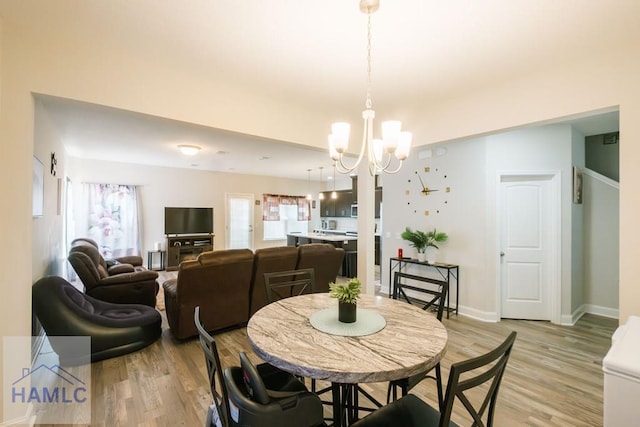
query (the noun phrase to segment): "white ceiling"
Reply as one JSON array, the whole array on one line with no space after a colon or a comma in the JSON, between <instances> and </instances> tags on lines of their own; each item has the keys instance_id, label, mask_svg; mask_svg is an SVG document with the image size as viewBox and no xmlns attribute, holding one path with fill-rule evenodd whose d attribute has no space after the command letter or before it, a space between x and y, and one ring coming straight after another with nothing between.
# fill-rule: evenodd
<instances>
[{"instance_id":1,"label":"white ceiling","mask_svg":"<svg viewBox=\"0 0 640 427\"><path fill-rule=\"evenodd\" d=\"M210 70L213 76L272 96L332 111L351 106L359 111L364 101L365 74L366 18L359 10L357 0L267 0L191 0L185 3L166 0L56 0L0 0L0 14L5 22L42 37L67 43L79 40L109 49L128 50L137 55ZM385 111L403 111L418 105L457 96L481 87L540 70L557 61L569 61L616 49L640 39L640 2L636 0L447 0L381 0L380 10L373 15L373 106L384 106ZM44 98L45 107L60 127L65 143L73 155L104 158L115 157L119 147L126 147L123 158L139 162L189 167L194 162L199 168L273 175L307 177L306 168L331 167L325 153L254 140L245 136L96 106ZM176 158L175 143L187 141L204 146L201 154L191 159ZM617 130L617 115L606 115L605 130L581 120L581 125L589 126L588 134ZM285 155L298 170L287 170L288 164L276 161ZM111 146L110 154L96 151L99 146ZM236 155L250 161L237 162ZM226 155L215 154L219 150L230 152ZM274 161L256 159L268 156Z\"/></svg>"}]
</instances>

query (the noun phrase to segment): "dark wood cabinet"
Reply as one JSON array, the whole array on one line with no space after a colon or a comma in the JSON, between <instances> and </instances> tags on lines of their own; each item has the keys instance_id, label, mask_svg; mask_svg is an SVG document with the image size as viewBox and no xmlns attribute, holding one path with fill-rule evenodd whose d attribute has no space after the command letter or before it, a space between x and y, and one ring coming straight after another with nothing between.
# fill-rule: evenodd
<instances>
[{"instance_id":1,"label":"dark wood cabinet","mask_svg":"<svg viewBox=\"0 0 640 427\"><path fill-rule=\"evenodd\" d=\"M337 198L332 200L330 191L324 192L324 199L320 201L321 217L350 217L351 213L351 205L352 203L350 190L341 190L336 192Z\"/></svg>"},{"instance_id":2,"label":"dark wood cabinet","mask_svg":"<svg viewBox=\"0 0 640 427\"><path fill-rule=\"evenodd\" d=\"M335 202L335 217L351 217L351 210L352 200L351 196L352 192L349 190L344 190L337 192L338 196Z\"/></svg>"},{"instance_id":3,"label":"dark wood cabinet","mask_svg":"<svg viewBox=\"0 0 640 427\"><path fill-rule=\"evenodd\" d=\"M189 235L167 236L167 250L166 271L177 270L182 261L194 259L201 253L213 250L213 244L214 234L209 235Z\"/></svg>"},{"instance_id":4,"label":"dark wood cabinet","mask_svg":"<svg viewBox=\"0 0 640 427\"><path fill-rule=\"evenodd\" d=\"M375 218L379 218L381 217L381 213L382 193L382 189L383 188L379 187L375 189L375 200L374 204L375 214Z\"/></svg>"},{"instance_id":5,"label":"dark wood cabinet","mask_svg":"<svg viewBox=\"0 0 640 427\"><path fill-rule=\"evenodd\" d=\"M327 191L328 192L323 192L324 199L320 201L320 207L321 217L335 217L335 200L331 198L331 192Z\"/></svg>"},{"instance_id":6,"label":"dark wood cabinet","mask_svg":"<svg viewBox=\"0 0 640 427\"><path fill-rule=\"evenodd\" d=\"M381 216L382 189L382 187L378 186L378 177L376 174L375 181L376 185L375 192L374 211L375 209L375 218L380 218ZM357 185L358 181L357 176L352 177L352 203L357 204L358 197L357 196Z\"/></svg>"}]
</instances>

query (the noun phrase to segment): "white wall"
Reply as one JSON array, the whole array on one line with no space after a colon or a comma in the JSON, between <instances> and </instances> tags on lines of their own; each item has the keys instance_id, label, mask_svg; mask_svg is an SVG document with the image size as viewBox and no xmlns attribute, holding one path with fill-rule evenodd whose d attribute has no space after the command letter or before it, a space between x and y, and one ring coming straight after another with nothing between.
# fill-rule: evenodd
<instances>
[{"instance_id":1,"label":"white wall","mask_svg":"<svg viewBox=\"0 0 640 427\"><path fill-rule=\"evenodd\" d=\"M449 241L441 246L437 260L460 265L461 278L459 302L463 313L486 320L500 319L497 309L498 246L497 219L497 187L499 173L510 172L559 171L562 175L562 237L561 268L562 314L572 313L571 197L572 131L570 125L549 125L492 135L483 138L445 144L448 153L441 157L420 159L421 153L417 150L399 174L385 177L384 198L390 205L384 204L383 260L395 256L398 247L402 247L411 256L415 250L399 238L399 234L406 226L427 230L434 227L449 234ZM422 171L429 166L430 172L421 174L426 186L440 190L427 196L422 195L414 171ZM383 289L388 286L388 265L383 264ZM450 194L442 191L447 187L451 188Z\"/></svg>"},{"instance_id":2,"label":"white wall","mask_svg":"<svg viewBox=\"0 0 640 427\"><path fill-rule=\"evenodd\" d=\"M459 301L462 305L484 311L490 310L492 306L486 299L487 285L486 255L484 243L488 237L486 223L486 177L485 143L483 138L446 144L447 152L445 156L420 159L422 150L416 149L398 174L385 176L383 188L383 208L381 280L383 289L389 289L389 258L397 256L397 248L403 248L405 256L416 257L415 250L405 241L399 235L407 226L425 231L435 228L450 235L448 241L440 245L437 260L460 265L462 278ZM420 176L428 188L439 190L426 196L421 193L422 188L415 171L420 171ZM425 167L429 167L429 172L424 172ZM451 192L445 192L447 186Z\"/></svg>"},{"instance_id":3,"label":"white wall","mask_svg":"<svg viewBox=\"0 0 640 427\"><path fill-rule=\"evenodd\" d=\"M584 303L589 311L608 316L614 317L618 314L619 292L619 275L618 266L620 257L619 250L619 185L613 181L599 174L588 170L583 173L584 215L584 246L585 268Z\"/></svg>"},{"instance_id":4,"label":"white wall","mask_svg":"<svg viewBox=\"0 0 640 427\"><path fill-rule=\"evenodd\" d=\"M33 226L32 255L33 264L32 269L32 278L34 282L39 278L45 275L63 275L66 256L61 238L63 231L63 216L58 214L58 180L63 180L66 168L66 157L63 145L57 134L54 124L50 122L47 116L36 112L42 111L43 106L36 101L35 107L36 115L35 119L34 154L44 165L44 215L40 217L34 217L32 221ZM51 152L56 152L57 166L56 177L51 174Z\"/></svg>"},{"instance_id":5,"label":"white wall","mask_svg":"<svg viewBox=\"0 0 640 427\"><path fill-rule=\"evenodd\" d=\"M583 204L577 204L571 203L571 287L572 291L571 296L571 310L574 316L581 315L581 308L584 303L584 296L585 282L584 278L585 262L585 231L584 222L585 208ZM572 165L583 171L585 164L585 154L586 150L585 141L585 136L578 132L572 129L571 158ZM567 176L573 190L573 175ZM618 263L616 261L616 272Z\"/></svg>"},{"instance_id":6,"label":"white wall","mask_svg":"<svg viewBox=\"0 0 640 427\"><path fill-rule=\"evenodd\" d=\"M260 176L210 172L193 169L188 169L148 166L93 160L70 158L69 174L74 184L74 189L76 212L79 216L83 182L92 183L113 183L139 186L142 212L142 223L143 255L148 250L152 250L156 241L164 242L164 207L175 206L214 207L214 249L221 249L225 248L225 193L235 193L252 194L254 199L261 201L259 206L254 205L254 240L255 248L283 245L287 241L264 241L262 221L262 193L297 195L305 196L308 191L308 182L304 180L294 180ZM319 204L316 199L316 208L311 210L312 219L309 224L309 230L320 227ZM312 194L317 194L320 188L318 183L312 183ZM84 231L76 229L76 236L81 236Z\"/></svg>"}]
</instances>

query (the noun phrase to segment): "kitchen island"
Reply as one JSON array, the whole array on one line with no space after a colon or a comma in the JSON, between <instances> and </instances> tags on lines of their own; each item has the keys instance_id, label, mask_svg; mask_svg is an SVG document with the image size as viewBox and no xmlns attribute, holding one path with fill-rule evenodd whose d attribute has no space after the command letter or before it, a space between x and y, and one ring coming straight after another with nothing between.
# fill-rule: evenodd
<instances>
[{"instance_id":1,"label":"kitchen island","mask_svg":"<svg viewBox=\"0 0 640 427\"><path fill-rule=\"evenodd\" d=\"M357 236L329 233L317 233L289 233L287 236L288 245L292 246L296 246L307 243L330 243L337 247L342 247L356 244L357 240Z\"/></svg>"},{"instance_id":2,"label":"kitchen island","mask_svg":"<svg viewBox=\"0 0 640 427\"><path fill-rule=\"evenodd\" d=\"M287 236L287 244L290 246L297 246L310 243L329 243L339 248L343 248L345 252L345 256L340 273L341 276L354 277L357 275L357 235L351 235L317 232L311 233L289 233Z\"/></svg>"}]
</instances>

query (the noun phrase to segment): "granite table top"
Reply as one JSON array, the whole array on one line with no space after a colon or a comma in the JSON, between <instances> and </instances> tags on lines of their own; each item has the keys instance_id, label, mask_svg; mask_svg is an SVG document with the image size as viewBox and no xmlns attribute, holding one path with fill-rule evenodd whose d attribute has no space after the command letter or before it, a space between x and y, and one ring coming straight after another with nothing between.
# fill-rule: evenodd
<instances>
[{"instance_id":1,"label":"granite table top","mask_svg":"<svg viewBox=\"0 0 640 427\"><path fill-rule=\"evenodd\" d=\"M438 363L445 353L448 336L445 328L434 315L408 303L379 296L361 295L357 307L377 312L385 318L386 326L380 331L370 335L352 337L329 334L316 329L310 324L309 317L317 311L330 307L335 307L337 316L337 300L329 297L327 293L303 295L285 299L267 305L254 314L248 322L247 329L250 344L257 355L267 362L286 371L305 377L340 383L384 382L402 378L430 369Z\"/></svg>"}]
</instances>

